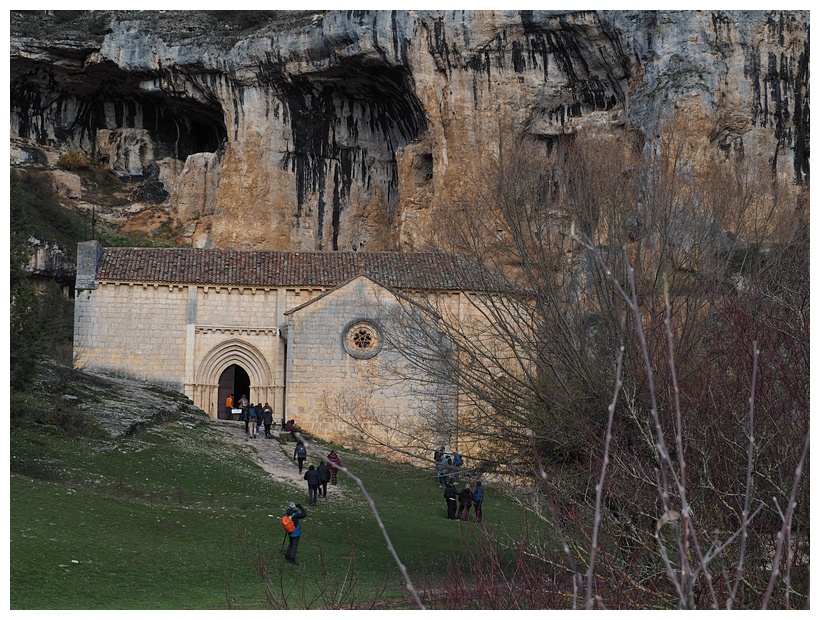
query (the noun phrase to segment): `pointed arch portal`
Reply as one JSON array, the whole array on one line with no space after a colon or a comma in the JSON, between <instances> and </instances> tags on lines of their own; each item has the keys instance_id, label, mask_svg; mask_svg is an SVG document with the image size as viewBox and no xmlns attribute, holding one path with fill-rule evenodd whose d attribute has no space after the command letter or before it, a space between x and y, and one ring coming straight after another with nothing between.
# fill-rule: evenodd
<instances>
[{"instance_id":1,"label":"pointed arch portal","mask_svg":"<svg viewBox=\"0 0 820 620\"><path fill-rule=\"evenodd\" d=\"M228 395L233 391L235 404L244 392L252 402L274 402L273 374L270 366L262 353L254 346L240 339L233 338L216 345L201 359L196 371L196 388L193 400L195 404L215 417L222 419L228 418L224 404Z\"/></svg>"}]
</instances>

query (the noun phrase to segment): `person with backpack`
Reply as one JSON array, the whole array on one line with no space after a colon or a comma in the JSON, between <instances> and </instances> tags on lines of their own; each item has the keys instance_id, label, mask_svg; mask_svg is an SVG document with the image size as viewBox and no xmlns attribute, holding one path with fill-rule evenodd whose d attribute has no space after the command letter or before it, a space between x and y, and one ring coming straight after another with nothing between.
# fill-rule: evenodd
<instances>
[{"instance_id":1,"label":"person with backpack","mask_svg":"<svg viewBox=\"0 0 820 620\"><path fill-rule=\"evenodd\" d=\"M455 520L457 495L457 491L454 483L452 479L448 479L444 493L444 497L446 501L447 511L447 518L450 520Z\"/></svg>"},{"instance_id":2,"label":"person with backpack","mask_svg":"<svg viewBox=\"0 0 820 620\"><path fill-rule=\"evenodd\" d=\"M458 453L454 453L453 458L452 465L454 473L454 476L456 483L460 483L460 471L463 464L463 460L462 456Z\"/></svg>"},{"instance_id":3,"label":"person with backpack","mask_svg":"<svg viewBox=\"0 0 820 620\"><path fill-rule=\"evenodd\" d=\"M299 473L302 474L303 464L306 458L306 449L302 441L298 441L295 447L293 458L298 461Z\"/></svg>"},{"instance_id":4,"label":"person with backpack","mask_svg":"<svg viewBox=\"0 0 820 620\"><path fill-rule=\"evenodd\" d=\"M482 482L480 480L476 482L476 487L473 493L473 504L475 515L475 519L476 523L481 523L483 515L482 512L482 505L484 493Z\"/></svg>"},{"instance_id":5,"label":"person with backpack","mask_svg":"<svg viewBox=\"0 0 820 620\"><path fill-rule=\"evenodd\" d=\"M331 485L337 485L337 471L340 466L341 468L341 462L339 457L335 451L331 451L327 456L327 460L329 461L329 467L331 475L331 479L330 481Z\"/></svg>"},{"instance_id":6,"label":"person with backpack","mask_svg":"<svg viewBox=\"0 0 820 620\"><path fill-rule=\"evenodd\" d=\"M317 503L317 496L320 483L320 475L313 465L310 465L308 471L305 473L304 478L308 483L309 499L309 505L314 507Z\"/></svg>"},{"instance_id":7,"label":"person with backpack","mask_svg":"<svg viewBox=\"0 0 820 620\"><path fill-rule=\"evenodd\" d=\"M257 436L258 422L256 406L251 403L247 409L248 413L248 422L246 422L246 427L249 423L250 427L250 438L256 438Z\"/></svg>"},{"instance_id":8,"label":"person with backpack","mask_svg":"<svg viewBox=\"0 0 820 620\"><path fill-rule=\"evenodd\" d=\"M456 521L469 521L469 516L473 495L468 484L466 484L462 490L458 494L458 509Z\"/></svg>"},{"instance_id":9,"label":"person with backpack","mask_svg":"<svg viewBox=\"0 0 820 620\"><path fill-rule=\"evenodd\" d=\"M289 540L288 548L285 554L285 560L292 564L297 565L296 558L301 532L301 525L299 521L307 516L307 513L301 504L291 502L283 517L282 522Z\"/></svg>"},{"instance_id":10,"label":"person with backpack","mask_svg":"<svg viewBox=\"0 0 820 620\"><path fill-rule=\"evenodd\" d=\"M261 402L256 405L257 417L256 430L257 435L261 429L263 418L263 407Z\"/></svg>"},{"instance_id":11,"label":"person with backpack","mask_svg":"<svg viewBox=\"0 0 820 620\"><path fill-rule=\"evenodd\" d=\"M327 498L327 485L331 477L331 472L325 461L321 461L317 468L317 471L319 475L320 483L319 493L319 497Z\"/></svg>"}]
</instances>

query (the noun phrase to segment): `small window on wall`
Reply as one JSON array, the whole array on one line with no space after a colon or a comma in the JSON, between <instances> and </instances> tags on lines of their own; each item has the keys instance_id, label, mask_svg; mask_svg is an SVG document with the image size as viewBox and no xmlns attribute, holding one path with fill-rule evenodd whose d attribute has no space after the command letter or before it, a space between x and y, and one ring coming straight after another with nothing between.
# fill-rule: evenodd
<instances>
[{"instance_id":1,"label":"small window on wall","mask_svg":"<svg viewBox=\"0 0 820 620\"><path fill-rule=\"evenodd\" d=\"M381 345L381 339L378 330L375 325L368 321L364 320L357 320L348 326L343 337L343 345L348 354L357 359L368 359L373 357L379 352Z\"/></svg>"}]
</instances>

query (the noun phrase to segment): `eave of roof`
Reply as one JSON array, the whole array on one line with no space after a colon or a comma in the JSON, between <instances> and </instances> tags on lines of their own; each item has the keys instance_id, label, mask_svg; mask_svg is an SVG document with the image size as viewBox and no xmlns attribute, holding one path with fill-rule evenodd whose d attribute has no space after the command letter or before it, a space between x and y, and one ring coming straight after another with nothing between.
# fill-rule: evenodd
<instances>
[{"instance_id":1,"label":"eave of roof","mask_svg":"<svg viewBox=\"0 0 820 620\"><path fill-rule=\"evenodd\" d=\"M337 286L359 275L363 275L390 288L409 290L485 290L480 271L474 264L461 257L442 253L348 252L311 252L178 248L131 248L103 247L96 275L97 281L226 286L328 288Z\"/></svg>"}]
</instances>

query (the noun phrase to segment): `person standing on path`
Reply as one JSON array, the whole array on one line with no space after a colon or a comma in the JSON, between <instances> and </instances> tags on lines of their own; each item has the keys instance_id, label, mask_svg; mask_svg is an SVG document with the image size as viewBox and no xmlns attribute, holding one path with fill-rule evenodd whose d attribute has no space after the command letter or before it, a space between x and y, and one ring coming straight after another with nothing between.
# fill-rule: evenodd
<instances>
[{"instance_id":1,"label":"person standing on path","mask_svg":"<svg viewBox=\"0 0 820 620\"><path fill-rule=\"evenodd\" d=\"M258 421L256 405L250 404L248 408L248 417L250 428L250 438L257 438Z\"/></svg>"},{"instance_id":2,"label":"person standing on path","mask_svg":"<svg viewBox=\"0 0 820 620\"><path fill-rule=\"evenodd\" d=\"M300 504L291 502L285 513L293 520L295 526L295 530L289 534L289 544L285 556L286 561L297 566L296 558L301 532L301 525L299 521L307 516L307 512Z\"/></svg>"},{"instance_id":3,"label":"person standing on path","mask_svg":"<svg viewBox=\"0 0 820 620\"><path fill-rule=\"evenodd\" d=\"M325 461L321 461L317 468L317 471L319 475L320 483L319 496L322 497L327 498L327 485L331 477L331 472Z\"/></svg>"},{"instance_id":4,"label":"person standing on path","mask_svg":"<svg viewBox=\"0 0 820 620\"><path fill-rule=\"evenodd\" d=\"M258 434L261 429L263 418L263 406L261 402L256 405L257 416L256 427L256 434Z\"/></svg>"},{"instance_id":5,"label":"person standing on path","mask_svg":"<svg viewBox=\"0 0 820 620\"><path fill-rule=\"evenodd\" d=\"M335 451L331 451L327 456L327 460L330 462L329 467L331 475L331 479L330 481L331 485L337 485L337 471L340 466L341 468L341 462L339 457Z\"/></svg>"},{"instance_id":6,"label":"person standing on path","mask_svg":"<svg viewBox=\"0 0 820 620\"><path fill-rule=\"evenodd\" d=\"M444 497L446 501L447 511L447 518L450 520L455 520L457 496L457 491L454 483L452 479L448 479L444 492Z\"/></svg>"},{"instance_id":7,"label":"person standing on path","mask_svg":"<svg viewBox=\"0 0 820 620\"><path fill-rule=\"evenodd\" d=\"M299 473L301 474L303 469L303 464L306 458L306 449L303 443L300 440L296 445L294 450L294 454L293 458L297 460L299 469Z\"/></svg>"},{"instance_id":8,"label":"person standing on path","mask_svg":"<svg viewBox=\"0 0 820 620\"><path fill-rule=\"evenodd\" d=\"M248 401L245 394L242 394L240 401L240 406L242 410L242 418L245 423L245 429L246 435L249 435L249 414Z\"/></svg>"},{"instance_id":9,"label":"person standing on path","mask_svg":"<svg viewBox=\"0 0 820 620\"><path fill-rule=\"evenodd\" d=\"M271 439L272 414L272 410L268 403L265 404L262 410L263 414L263 421L265 429L265 439Z\"/></svg>"},{"instance_id":10,"label":"person standing on path","mask_svg":"<svg viewBox=\"0 0 820 620\"><path fill-rule=\"evenodd\" d=\"M320 478L318 470L317 471L313 465L310 465L308 471L305 473L304 478L308 483L309 501L309 506L316 506L318 491L320 484Z\"/></svg>"},{"instance_id":11,"label":"person standing on path","mask_svg":"<svg viewBox=\"0 0 820 620\"><path fill-rule=\"evenodd\" d=\"M233 393L229 393L231 394L226 398L225 404L226 412L227 419L231 419L232 412L233 406Z\"/></svg>"}]
</instances>

